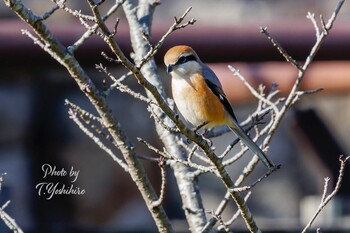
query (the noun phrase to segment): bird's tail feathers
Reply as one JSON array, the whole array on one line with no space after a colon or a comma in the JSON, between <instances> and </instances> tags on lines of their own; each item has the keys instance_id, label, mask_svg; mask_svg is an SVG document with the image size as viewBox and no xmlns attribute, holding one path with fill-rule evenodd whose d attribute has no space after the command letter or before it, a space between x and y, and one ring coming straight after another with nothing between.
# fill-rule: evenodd
<instances>
[{"instance_id":1,"label":"bird's tail feathers","mask_svg":"<svg viewBox=\"0 0 350 233\"><path fill-rule=\"evenodd\" d=\"M262 150L257 145L245 132L239 125L237 122L233 121L233 125L228 127L236 134L238 138L243 141L243 142L251 151L257 155L264 164L266 166L269 168L275 167L274 166L274 164L272 162Z\"/></svg>"}]
</instances>

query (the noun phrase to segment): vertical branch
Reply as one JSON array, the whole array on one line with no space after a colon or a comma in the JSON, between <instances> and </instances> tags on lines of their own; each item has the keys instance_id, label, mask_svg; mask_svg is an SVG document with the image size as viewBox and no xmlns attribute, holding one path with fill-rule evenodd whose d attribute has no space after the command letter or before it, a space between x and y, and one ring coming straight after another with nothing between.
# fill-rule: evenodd
<instances>
[{"instance_id":1,"label":"vertical branch","mask_svg":"<svg viewBox=\"0 0 350 233\"><path fill-rule=\"evenodd\" d=\"M136 1L129 0L124 2L123 6L127 19L132 30L130 30L135 62L141 69L142 77L147 77L147 81L153 86L154 90L150 90L147 86L143 85L146 88L148 97L159 104L161 108L150 106L152 113L162 122L171 127L174 127L174 123L168 116L168 114L164 114L164 109L167 108L168 113L173 114L165 102L166 106L159 103L159 99L166 100L166 94L162 83L157 71L157 67L153 59L154 54L165 40L166 36L176 29L176 27L182 21L189 11L187 10L177 23L175 23L154 47L151 47L148 39L151 37L152 16L157 3L156 1L144 0L140 1L139 5L136 5ZM193 169L180 163L171 163L171 166L174 171L187 221L192 232L199 232L202 227L205 223L206 219L197 181L192 176ZM182 160L186 160L187 156L187 151L176 142L180 140L181 136L177 133L173 133L167 130L160 124L156 122L156 129L160 139L164 144L167 151L176 158ZM147 34L147 39L144 38Z\"/></svg>"}]
</instances>

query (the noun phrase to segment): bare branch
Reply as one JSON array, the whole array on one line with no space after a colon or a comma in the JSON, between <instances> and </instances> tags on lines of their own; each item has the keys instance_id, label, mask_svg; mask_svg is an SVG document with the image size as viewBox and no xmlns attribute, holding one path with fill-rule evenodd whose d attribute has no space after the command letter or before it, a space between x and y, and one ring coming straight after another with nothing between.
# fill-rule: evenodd
<instances>
[{"instance_id":1,"label":"bare branch","mask_svg":"<svg viewBox=\"0 0 350 233\"><path fill-rule=\"evenodd\" d=\"M116 63L117 64L121 63L120 62L120 60L119 59L115 59L108 56L105 52L101 52L101 54L107 61ZM132 74L133 73L129 71L128 73L130 77Z\"/></svg>"},{"instance_id":2,"label":"bare branch","mask_svg":"<svg viewBox=\"0 0 350 233\"><path fill-rule=\"evenodd\" d=\"M320 32L319 27L315 18L315 14L310 12L308 12L306 17L311 21L314 27L316 34L316 35L317 40L320 36Z\"/></svg>"},{"instance_id":3,"label":"bare branch","mask_svg":"<svg viewBox=\"0 0 350 233\"><path fill-rule=\"evenodd\" d=\"M268 32L266 27L260 27L260 32L263 34L267 36L267 37L271 42L277 49L280 53L286 60L288 62L295 66L297 69L302 71L303 69L296 60L293 59L282 47Z\"/></svg>"},{"instance_id":4,"label":"bare branch","mask_svg":"<svg viewBox=\"0 0 350 233\"><path fill-rule=\"evenodd\" d=\"M329 31L333 26L333 24L340 11L341 8L345 1L346 0L339 0L330 18L327 23L328 24L325 24L324 28L323 28L325 32L324 33L325 37L327 35ZM324 20L322 20L323 22L323 26L324 24Z\"/></svg>"},{"instance_id":5,"label":"bare branch","mask_svg":"<svg viewBox=\"0 0 350 233\"><path fill-rule=\"evenodd\" d=\"M232 232L229 228L229 227L223 220L221 214L219 214L213 211L208 211L206 212L213 216L213 217L211 218L216 220L213 220L214 225L210 221L207 223L210 227L212 227L218 222L219 222L220 232L223 231L228 233L232 233ZM208 232L207 229L207 225L202 229L202 231L200 232L205 233L203 232ZM209 228L208 229L209 231Z\"/></svg>"},{"instance_id":6,"label":"bare branch","mask_svg":"<svg viewBox=\"0 0 350 233\"><path fill-rule=\"evenodd\" d=\"M228 226L232 224L239 216L240 214L240 210L238 209L235 214L230 218L232 219L230 219L226 222L226 226L227 224ZM251 196L251 192L249 192L245 195L244 200L247 201L248 201L249 197ZM220 231L220 228L219 229Z\"/></svg>"},{"instance_id":7,"label":"bare branch","mask_svg":"<svg viewBox=\"0 0 350 233\"><path fill-rule=\"evenodd\" d=\"M304 95L314 94L319 92L324 90L322 89L324 88L317 88L317 89L302 91L296 91L295 96L291 104L293 105L294 104Z\"/></svg>"},{"instance_id":8,"label":"bare branch","mask_svg":"<svg viewBox=\"0 0 350 233\"><path fill-rule=\"evenodd\" d=\"M108 73L107 67L106 67L101 64L95 64L96 68L99 72L103 72L104 73L114 82L109 89L108 89L103 93L106 95L108 95L110 90L114 87L118 89L120 91L128 94L136 99L140 100L147 103L147 104L151 104L152 102L150 99L144 96L140 93L134 91L128 87L129 86L123 84L117 79L109 72Z\"/></svg>"},{"instance_id":9,"label":"bare branch","mask_svg":"<svg viewBox=\"0 0 350 233\"><path fill-rule=\"evenodd\" d=\"M166 158L171 158L171 156L168 152L164 150L165 151L162 151L153 146L145 140L139 137L137 137L137 140L145 145L151 150L163 157Z\"/></svg>"},{"instance_id":10,"label":"bare branch","mask_svg":"<svg viewBox=\"0 0 350 233\"><path fill-rule=\"evenodd\" d=\"M280 164L276 166L271 169L258 179L255 182L248 186L238 187L237 186L236 191L241 192L247 191L251 189L259 183L264 179L268 177L274 172L281 168L281 164Z\"/></svg>"},{"instance_id":11,"label":"bare branch","mask_svg":"<svg viewBox=\"0 0 350 233\"><path fill-rule=\"evenodd\" d=\"M67 7L66 5L66 1L54 0L50 0L54 3L61 9L65 11L75 17L83 19L89 21L95 22L95 18L93 16L82 14L81 11L73 10Z\"/></svg>"},{"instance_id":12,"label":"bare branch","mask_svg":"<svg viewBox=\"0 0 350 233\"><path fill-rule=\"evenodd\" d=\"M289 94L284 104L280 110L278 114L276 114L274 121L269 130L268 134L263 143L263 145L268 145L272 138L277 128L281 122L284 116L288 110L295 102L295 96L298 91L302 81L305 73L308 68L316 55L321 45L328 34L330 29L331 29L336 18L344 1L345 0L339 0L337 5L331 17L328 21L324 30L320 34L310 52L303 65L301 69L298 67L298 74Z\"/></svg>"},{"instance_id":13,"label":"bare branch","mask_svg":"<svg viewBox=\"0 0 350 233\"><path fill-rule=\"evenodd\" d=\"M54 12L55 12L59 9L60 9L57 5L53 7L48 11L46 12L40 17L41 20L45 20L49 18L50 16L54 14Z\"/></svg>"},{"instance_id":14,"label":"bare branch","mask_svg":"<svg viewBox=\"0 0 350 233\"><path fill-rule=\"evenodd\" d=\"M336 195L340 188L342 183L342 181L345 171L346 164L347 162L350 158L350 156L344 158L344 157L342 154L339 159L340 163L340 166L338 179L335 187L333 191L328 195L327 194L328 184L329 178L326 178L325 181L324 189L320 204L313 216L306 226L303 230L302 233L305 233L311 226L314 221L320 213L322 210L335 195Z\"/></svg>"},{"instance_id":15,"label":"bare branch","mask_svg":"<svg viewBox=\"0 0 350 233\"><path fill-rule=\"evenodd\" d=\"M193 156L197 158L207 164L211 164L211 162L204 154L199 152L198 150L201 149L195 144L191 149L188 144L187 144L182 140L178 141L179 145L183 147L187 150L188 154L188 159L186 160L191 160L191 159Z\"/></svg>"},{"instance_id":16,"label":"bare branch","mask_svg":"<svg viewBox=\"0 0 350 233\"><path fill-rule=\"evenodd\" d=\"M78 119L77 114L72 108L68 111L70 118L71 119L72 119L85 134L90 138L103 150L116 162L123 168L125 172L128 172L129 169L127 165L112 152L113 151L106 146L105 146L103 142L90 131L84 126L82 122Z\"/></svg>"},{"instance_id":17,"label":"bare branch","mask_svg":"<svg viewBox=\"0 0 350 233\"><path fill-rule=\"evenodd\" d=\"M81 116L85 116L92 120L97 121L101 124L102 124L102 119L83 109L77 105L71 102L67 99L65 99L65 104L67 105L71 108L76 112L78 112Z\"/></svg>"},{"instance_id":18,"label":"bare branch","mask_svg":"<svg viewBox=\"0 0 350 233\"><path fill-rule=\"evenodd\" d=\"M147 109L151 114L151 115L155 121L165 129L169 131L169 132L178 133L180 132L179 129L178 129L175 127L168 126L154 111L152 107L148 106Z\"/></svg>"},{"instance_id":19,"label":"bare branch","mask_svg":"<svg viewBox=\"0 0 350 233\"><path fill-rule=\"evenodd\" d=\"M99 27L97 23L94 24L94 25L90 27L90 29L85 32L75 43L67 48L70 53L73 54L75 50L77 50L87 39L91 37L91 36L98 28ZM101 17L102 21L106 21L112 14L116 12L119 7L121 6L124 1L116 1L116 4L111 7L106 14L102 18ZM116 28L118 24L116 23L114 30L115 34L116 32ZM81 19L80 17L79 19Z\"/></svg>"},{"instance_id":20,"label":"bare branch","mask_svg":"<svg viewBox=\"0 0 350 233\"><path fill-rule=\"evenodd\" d=\"M150 46L151 48L149 51L143 58L136 66L137 69L142 69L140 68L151 59L156 53L170 34L179 29L187 27L188 25L192 25L197 21L194 19L192 19L186 23L182 24L181 24L190 11L191 11L192 7L189 7L178 20L175 16L175 21L171 27L169 29L154 46ZM150 42L148 39L148 44L150 44Z\"/></svg>"},{"instance_id":21,"label":"bare branch","mask_svg":"<svg viewBox=\"0 0 350 233\"><path fill-rule=\"evenodd\" d=\"M275 112L277 115L279 112L279 111L276 105L269 100L264 97L257 92L246 80L241 74L239 70L229 65L228 67L235 76L238 77L249 90L254 96L271 107Z\"/></svg>"},{"instance_id":22,"label":"bare branch","mask_svg":"<svg viewBox=\"0 0 350 233\"><path fill-rule=\"evenodd\" d=\"M0 175L0 192L2 189L2 185L4 180L4 176L8 174L6 172L1 174Z\"/></svg>"},{"instance_id":23,"label":"bare branch","mask_svg":"<svg viewBox=\"0 0 350 233\"><path fill-rule=\"evenodd\" d=\"M223 199L217 208L214 213L216 216L220 216L226 208L231 196L229 192L227 191ZM215 216L211 218L202 229L202 233L206 233L210 231L215 226L218 221L218 220ZM239 216L241 214L239 208L229 221L227 221L224 225L226 226L230 226ZM245 195L244 200L246 202L248 200L251 194L251 192L249 192ZM220 225L218 230L222 230Z\"/></svg>"},{"instance_id":24,"label":"bare branch","mask_svg":"<svg viewBox=\"0 0 350 233\"><path fill-rule=\"evenodd\" d=\"M208 167L200 165L196 163L194 163L188 160L187 161L179 159L173 156L166 151L162 151L156 148L149 143L143 139L139 138L137 138L139 142L143 143L145 145L151 150L158 154L167 159L167 162L172 163L170 162L180 163L184 165L195 169L199 171L201 172L199 173L215 173L215 169L212 167ZM192 172L194 173L191 176L194 178L196 176L196 172Z\"/></svg>"},{"instance_id":25,"label":"bare branch","mask_svg":"<svg viewBox=\"0 0 350 233\"><path fill-rule=\"evenodd\" d=\"M7 201L1 209L0 207L0 217L4 222L10 230L11 230L15 233L23 233L23 230L19 227L14 219L6 213L4 209L8 205L10 201Z\"/></svg>"},{"instance_id":26,"label":"bare branch","mask_svg":"<svg viewBox=\"0 0 350 233\"><path fill-rule=\"evenodd\" d=\"M158 200L153 202L152 205L154 208L157 207L162 204L163 201L165 197L166 187L166 170L165 161L163 157L160 157L159 159L159 163L158 163L161 170L161 188L159 198Z\"/></svg>"},{"instance_id":27,"label":"bare branch","mask_svg":"<svg viewBox=\"0 0 350 233\"><path fill-rule=\"evenodd\" d=\"M254 187L257 184L270 175L275 171L281 167L281 165L277 165L279 166L276 166L261 177L252 184L253 185L235 188L239 192L247 191ZM215 213L220 214L223 212L227 205L230 199L230 193L227 191L224 198L219 205ZM206 225L204 229L208 230L210 229L216 224L217 220L212 218L209 221ZM234 216L225 224L228 225L228 226L232 224L239 215L240 214L240 210L238 210ZM237 180L235 184L236 186L240 185L241 182L243 182L243 179L239 180ZM250 191L244 198L246 202L251 193ZM246 173L243 177L246 177L248 174L247 170ZM245 169L251 166L248 165ZM255 161L257 158L255 160L255 158L251 161ZM250 174L251 170L249 173Z\"/></svg>"},{"instance_id":28,"label":"bare branch","mask_svg":"<svg viewBox=\"0 0 350 233\"><path fill-rule=\"evenodd\" d=\"M331 178L327 177L323 180L325 181L324 184L323 195L322 193L321 203L324 202L327 196L328 191L328 187L330 179Z\"/></svg>"},{"instance_id":29,"label":"bare branch","mask_svg":"<svg viewBox=\"0 0 350 233\"><path fill-rule=\"evenodd\" d=\"M14 219L5 212L5 208L10 204L10 201L8 201L4 203L0 209L0 218L3 220L7 227L15 233L23 233L23 230L19 227ZM3 181L4 181L3 177L7 174L6 173L2 173L1 175L0 173L0 192L1 190Z\"/></svg>"}]
</instances>

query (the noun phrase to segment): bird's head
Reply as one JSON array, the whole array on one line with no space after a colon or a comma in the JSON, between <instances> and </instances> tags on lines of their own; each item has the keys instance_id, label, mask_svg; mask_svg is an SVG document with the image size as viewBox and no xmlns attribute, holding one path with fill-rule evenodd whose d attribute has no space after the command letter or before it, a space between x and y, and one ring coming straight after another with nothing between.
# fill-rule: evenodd
<instances>
[{"instance_id":1,"label":"bird's head","mask_svg":"<svg viewBox=\"0 0 350 233\"><path fill-rule=\"evenodd\" d=\"M198 56L194 50L191 47L183 45L179 45L179 46L172 47L172 48L168 50L164 57L164 62L167 68L167 72L170 73L174 72L175 73L181 76L188 75L190 75L197 72L201 70L201 62Z\"/></svg>"}]
</instances>

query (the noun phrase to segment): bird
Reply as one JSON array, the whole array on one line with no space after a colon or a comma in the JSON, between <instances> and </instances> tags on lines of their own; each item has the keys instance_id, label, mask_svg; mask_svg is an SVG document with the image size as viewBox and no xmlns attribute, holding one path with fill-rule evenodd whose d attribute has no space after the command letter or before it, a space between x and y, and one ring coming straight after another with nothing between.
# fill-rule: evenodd
<instances>
[{"instance_id":1,"label":"bird","mask_svg":"<svg viewBox=\"0 0 350 233\"><path fill-rule=\"evenodd\" d=\"M196 52L190 46L184 45L178 45L171 48L165 53L164 60L167 71L171 76L171 86L173 98L176 106L181 115L191 124L197 129L202 128L206 130L218 126L227 125L233 132L251 151L257 155L266 167L270 169L275 166L271 160L267 156L252 140L245 132L239 124L232 108L224 92L221 84L215 73L204 63L200 59Z\"/></svg>"}]
</instances>

